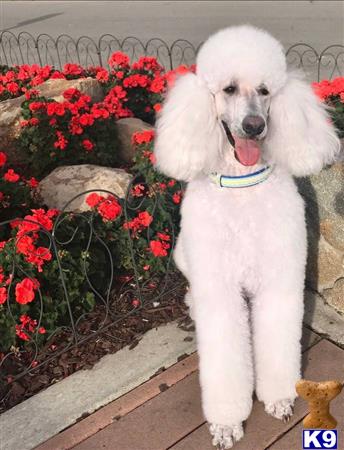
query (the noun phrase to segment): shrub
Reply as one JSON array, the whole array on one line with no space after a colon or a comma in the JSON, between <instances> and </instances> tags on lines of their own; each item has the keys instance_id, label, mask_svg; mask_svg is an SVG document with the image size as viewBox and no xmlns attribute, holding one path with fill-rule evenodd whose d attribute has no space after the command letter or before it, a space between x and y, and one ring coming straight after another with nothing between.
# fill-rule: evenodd
<instances>
[{"instance_id":1,"label":"shrub","mask_svg":"<svg viewBox=\"0 0 344 450\"><path fill-rule=\"evenodd\" d=\"M58 166L71 164L90 163L114 166L118 161L118 141L115 117L103 103L91 103L90 97L82 94L76 89L68 89L63 94L65 101L59 102L39 96L37 92L26 91L27 100L22 104L22 115L24 119L21 123L22 130L17 143L23 157L23 161L27 164L34 175L42 177Z\"/></svg>"},{"instance_id":2,"label":"shrub","mask_svg":"<svg viewBox=\"0 0 344 450\"><path fill-rule=\"evenodd\" d=\"M30 208L36 204L35 193L35 189L38 185L38 181L33 177L27 178L19 174L16 169L8 166L6 153L0 151L0 214L0 220L4 221L26 213ZM3 230L0 229L0 239L2 239Z\"/></svg>"}]
</instances>

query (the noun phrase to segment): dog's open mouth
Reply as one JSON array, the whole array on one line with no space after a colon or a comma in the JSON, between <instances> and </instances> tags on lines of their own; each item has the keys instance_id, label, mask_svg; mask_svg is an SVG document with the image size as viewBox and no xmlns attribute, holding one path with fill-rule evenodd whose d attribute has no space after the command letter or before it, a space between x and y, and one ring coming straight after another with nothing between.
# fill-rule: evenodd
<instances>
[{"instance_id":1,"label":"dog's open mouth","mask_svg":"<svg viewBox=\"0 0 344 450\"><path fill-rule=\"evenodd\" d=\"M242 138L237 136L233 136L226 122L222 121L227 137L230 143L234 149L236 159L244 166L251 166L256 164L260 158L261 151L259 142L256 140L246 138Z\"/></svg>"}]
</instances>

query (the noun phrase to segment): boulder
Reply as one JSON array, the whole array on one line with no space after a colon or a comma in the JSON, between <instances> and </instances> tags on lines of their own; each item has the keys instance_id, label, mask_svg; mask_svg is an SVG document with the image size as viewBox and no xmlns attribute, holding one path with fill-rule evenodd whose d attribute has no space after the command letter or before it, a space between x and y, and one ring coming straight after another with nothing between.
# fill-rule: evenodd
<instances>
[{"instance_id":1,"label":"boulder","mask_svg":"<svg viewBox=\"0 0 344 450\"><path fill-rule=\"evenodd\" d=\"M85 191L93 189L104 189L109 191L119 197L124 198L129 184L132 178L130 174L121 169L105 167L87 164L82 165L64 166L55 169L39 183L39 193L44 203L50 208L63 209L72 198ZM73 211L80 212L90 209L85 202L85 194L73 200L66 208L66 211ZM107 193L99 193L103 196Z\"/></svg>"},{"instance_id":2,"label":"boulder","mask_svg":"<svg viewBox=\"0 0 344 450\"><path fill-rule=\"evenodd\" d=\"M319 174L306 179L301 180L299 184L300 190L307 202L308 206L309 216L312 217L312 226L319 227L320 232L329 243L335 248L344 252L344 163L338 162L337 164L325 169Z\"/></svg>"},{"instance_id":3,"label":"boulder","mask_svg":"<svg viewBox=\"0 0 344 450\"><path fill-rule=\"evenodd\" d=\"M325 290L323 294L324 299L327 303L338 311L344 313L344 277L339 279L338 279L334 285L333 288Z\"/></svg>"},{"instance_id":4,"label":"boulder","mask_svg":"<svg viewBox=\"0 0 344 450\"><path fill-rule=\"evenodd\" d=\"M0 102L0 149L8 153L10 160L13 160L12 155L14 149L13 142L18 136L20 132L21 105L25 100L25 95ZM62 93L66 90L73 87L90 96L95 103L102 100L104 96L102 88L98 81L92 78L83 78L74 80L52 79L46 81L39 86L35 87L40 93L43 96L54 99L57 101L62 101L63 97Z\"/></svg>"},{"instance_id":5,"label":"boulder","mask_svg":"<svg viewBox=\"0 0 344 450\"><path fill-rule=\"evenodd\" d=\"M118 134L121 144L120 157L124 163L131 163L133 156L135 152L135 149L132 143L132 135L136 132L141 131L152 130L153 128L152 126L138 118L125 118L117 121Z\"/></svg>"},{"instance_id":6,"label":"boulder","mask_svg":"<svg viewBox=\"0 0 344 450\"><path fill-rule=\"evenodd\" d=\"M309 252L307 274L307 282L313 289L322 294L328 303L340 311L344 313L344 293L343 284L339 282L344 278L344 164L339 161L331 167L325 169L319 174L298 181L299 189L305 200L306 204L309 245Z\"/></svg>"},{"instance_id":7,"label":"boulder","mask_svg":"<svg viewBox=\"0 0 344 450\"><path fill-rule=\"evenodd\" d=\"M319 240L316 239L313 232L309 229L309 239L310 245L307 272L307 277L308 285L320 293L333 287L338 279L344 277L344 253L334 248L321 235Z\"/></svg>"}]
</instances>

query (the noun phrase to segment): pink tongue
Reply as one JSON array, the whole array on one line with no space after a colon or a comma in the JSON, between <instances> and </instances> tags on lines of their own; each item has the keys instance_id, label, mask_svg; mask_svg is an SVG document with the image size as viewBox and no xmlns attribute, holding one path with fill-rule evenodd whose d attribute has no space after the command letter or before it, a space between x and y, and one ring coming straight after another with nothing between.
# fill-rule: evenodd
<instances>
[{"instance_id":1,"label":"pink tongue","mask_svg":"<svg viewBox=\"0 0 344 450\"><path fill-rule=\"evenodd\" d=\"M258 143L255 141L250 139L246 139L235 137L235 151L237 158L241 164L247 166L251 166L257 163L260 157L260 149Z\"/></svg>"}]
</instances>

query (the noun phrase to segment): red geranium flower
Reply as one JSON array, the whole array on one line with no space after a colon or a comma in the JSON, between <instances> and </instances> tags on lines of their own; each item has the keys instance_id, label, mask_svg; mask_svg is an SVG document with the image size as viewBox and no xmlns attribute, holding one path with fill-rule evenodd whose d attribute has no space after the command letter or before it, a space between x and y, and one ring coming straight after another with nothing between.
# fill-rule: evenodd
<instances>
[{"instance_id":1,"label":"red geranium flower","mask_svg":"<svg viewBox=\"0 0 344 450\"><path fill-rule=\"evenodd\" d=\"M130 62L130 60L128 56L122 52L119 51L112 54L108 61L108 63L111 67L115 66L122 67L128 67Z\"/></svg>"},{"instance_id":2,"label":"red geranium flower","mask_svg":"<svg viewBox=\"0 0 344 450\"><path fill-rule=\"evenodd\" d=\"M30 187L33 188L37 188L39 184L38 180L37 180L33 177L31 177L27 182Z\"/></svg>"},{"instance_id":3,"label":"red geranium flower","mask_svg":"<svg viewBox=\"0 0 344 450\"><path fill-rule=\"evenodd\" d=\"M4 152L0 152L0 167L4 166L7 160L7 157L5 153Z\"/></svg>"},{"instance_id":4,"label":"red geranium flower","mask_svg":"<svg viewBox=\"0 0 344 450\"><path fill-rule=\"evenodd\" d=\"M78 76L83 75L84 71L84 69L80 66L76 64L70 63L68 63L64 65L63 72L64 75Z\"/></svg>"},{"instance_id":5,"label":"red geranium flower","mask_svg":"<svg viewBox=\"0 0 344 450\"><path fill-rule=\"evenodd\" d=\"M122 209L121 207L115 198L111 196L109 196L109 198L101 203L98 209L99 214L103 217L103 219L111 221L116 219L121 213Z\"/></svg>"},{"instance_id":6,"label":"red geranium flower","mask_svg":"<svg viewBox=\"0 0 344 450\"><path fill-rule=\"evenodd\" d=\"M166 234L159 232L158 231L157 236L158 238L164 241L170 241L170 236Z\"/></svg>"},{"instance_id":7,"label":"red geranium flower","mask_svg":"<svg viewBox=\"0 0 344 450\"><path fill-rule=\"evenodd\" d=\"M152 217L148 211L143 211L138 214L138 218L140 222L143 226L147 227L152 223L153 219Z\"/></svg>"},{"instance_id":8,"label":"red geranium flower","mask_svg":"<svg viewBox=\"0 0 344 450\"><path fill-rule=\"evenodd\" d=\"M9 169L4 175L4 177L3 177L6 181L14 183L18 181L20 178L20 176L19 175L15 173L13 169Z\"/></svg>"},{"instance_id":9,"label":"red geranium flower","mask_svg":"<svg viewBox=\"0 0 344 450\"><path fill-rule=\"evenodd\" d=\"M167 256L167 252L166 248L169 248L169 245L156 240L152 240L151 242L150 240L150 249L154 256L158 257L162 257Z\"/></svg>"},{"instance_id":10,"label":"red geranium flower","mask_svg":"<svg viewBox=\"0 0 344 450\"><path fill-rule=\"evenodd\" d=\"M16 301L20 304L25 304L29 303L33 301L35 297L35 290L38 286L37 285L32 279L28 278L24 278L21 282L17 283L15 290Z\"/></svg>"},{"instance_id":11,"label":"red geranium flower","mask_svg":"<svg viewBox=\"0 0 344 450\"><path fill-rule=\"evenodd\" d=\"M49 261L53 258L52 257L51 253L48 248L42 247L38 247L31 253L27 255L26 259L28 262L37 266L38 272L42 272L42 266L44 263L44 261Z\"/></svg>"},{"instance_id":12,"label":"red geranium flower","mask_svg":"<svg viewBox=\"0 0 344 450\"><path fill-rule=\"evenodd\" d=\"M63 97L67 100L77 99L81 96L81 92L78 89L74 88L70 88L65 91L64 90Z\"/></svg>"},{"instance_id":13,"label":"red geranium flower","mask_svg":"<svg viewBox=\"0 0 344 450\"><path fill-rule=\"evenodd\" d=\"M181 201L181 191L177 191L179 192L174 193L172 199L175 204L179 204Z\"/></svg>"},{"instance_id":14,"label":"red geranium flower","mask_svg":"<svg viewBox=\"0 0 344 450\"><path fill-rule=\"evenodd\" d=\"M0 304L4 304L6 302L7 298L7 291L5 287L0 287Z\"/></svg>"},{"instance_id":15,"label":"red geranium flower","mask_svg":"<svg viewBox=\"0 0 344 450\"><path fill-rule=\"evenodd\" d=\"M154 93L161 93L164 91L165 87L165 80L162 76L158 75L153 80L149 88L150 91Z\"/></svg>"},{"instance_id":16,"label":"red geranium flower","mask_svg":"<svg viewBox=\"0 0 344 450\"><path fill-rule=\"evenodd\" d=\"M90 140L86 139L85 138L82 142L82 144L86 151L90 152L91 151L94 149L94 145Z\"/></svg>"},{"instance_id":17,"label":"red geranium flower","mask_svg":"<svg viewBox=\"0 0 344 450\"><path fill-rule=\"evenodd\" d=\"M6 84L7 91L8 90L11 94L15 95L18 94L19 90L19 85L17 83L13 82Z\"/></svg>"},{"instance_id":18,"label":"red geranium flower","mask_svg":"<svg viewBox=\"0 0 344 450\"><path fill-rule=\"evenodd\" d=\"M90 193L86 199L86 203L91 207L94 207L98 205L103 199L104 201L104 197L103 197L96 193Z\"/></svg>"},{"instance_id":19,"label":"red geranium flower","mask_svg":"<svg viewBox=\"0 0 344 450\"><path fill-rule=\"evenodd\" d=\"M134 133L132 137L132 142L135 144L139 144L148 143L152 141L154 137L154 130L146 130L148 131L138 132Z\"/></svg>"},{"instance_id":20,"label":"red geranium flower","mask_svg":"<svg viewBox=\"0 0 344 450\"><path fill-rule=\"evenodd\" d=\"M39 110L45 108L45 104L42 102L31 102L29 106L30 111L34 112Z\"/></svg>"},{"instance_id":21,"label":"red geranium flower","mask_svg":"<svg viewBox=\"0 0 344 450\"><path fill-rule=\"evenodd\" d=\"M108 81L109 79L109 74L107 70L103 69L101 70L99 70L96 75L96 79L101 83L104 83Z\"/></svg>"},{"instance_id":22,"label":"red geranium flower","mask_svg":"<svg viewBox=\"0 0 344 450\"><path fill-rule=\"evenodd\" d=\"M32 237L27 235L22 235L24 236L19 237L16 244L16 250L17 252L22 254L27 255L34 251L35 249L34 245L34 241Z\"/></svg>"},{"instance_id":23,"label":"red geranium flower","mask_svg":"<svg viewBox=\"0 0 344 450\"><path fill-rule=\"evenodd\" d=\"M63 103L53 102L49 102L47 106L47 115L50 116L54 115L63 116L65 113L65 106Z\"/></svg>"}]
</instances>

